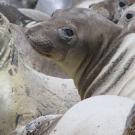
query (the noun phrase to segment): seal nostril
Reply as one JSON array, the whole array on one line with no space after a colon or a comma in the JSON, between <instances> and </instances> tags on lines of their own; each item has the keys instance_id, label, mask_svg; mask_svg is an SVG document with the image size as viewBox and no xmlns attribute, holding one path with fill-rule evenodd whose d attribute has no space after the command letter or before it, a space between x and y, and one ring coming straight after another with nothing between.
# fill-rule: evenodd
<instances>
[{"instance_id":1,"label":"seal nostril","mask_svg":"<svg viewBox=\"0 0 135 135\"><path fill-rule=\"evenodd\" d=\"M133 18L133 14L129 13L127 15L126 13L126 18L129 19Z\"/></svg>"}]
</instances>

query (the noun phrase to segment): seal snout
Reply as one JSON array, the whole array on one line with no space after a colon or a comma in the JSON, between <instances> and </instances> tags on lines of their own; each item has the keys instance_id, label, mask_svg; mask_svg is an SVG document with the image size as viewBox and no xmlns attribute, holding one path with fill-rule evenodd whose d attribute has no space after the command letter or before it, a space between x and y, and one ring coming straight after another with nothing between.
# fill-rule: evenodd
<instances>
[{"instance_id":1,"label":"seal snout","mask_svg":"<svg viewBox=\"0 0 135 135\"><path fill-rule=\"evenodd\" d=\"M25 32L26 37L30 43L33 48L41 54L48 56L49 56L51 51L52 51L53 47L53 44L49 38L44 34L44 35L41 33L36 34L38 33L36 32L32 29L27 29Z\"/></svg>"}]
</instances>

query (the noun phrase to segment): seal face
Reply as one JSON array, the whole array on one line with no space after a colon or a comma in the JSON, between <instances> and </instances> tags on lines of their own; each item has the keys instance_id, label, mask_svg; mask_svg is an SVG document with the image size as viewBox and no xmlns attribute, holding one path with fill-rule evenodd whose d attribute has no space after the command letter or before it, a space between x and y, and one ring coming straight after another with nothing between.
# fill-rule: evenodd
<instances>
[{"instance_id":1,"label":"seal face","mask_svg":"<svg viewBox=\"0 0 135 135\"><path fill-rule=\"evenodd\" d=\"M125 9L129 6L133 4L134 3L128 0L105 0L98 3L94 4L92 4L89 6L90 10L93 10L102 15L110 20L111 20L116 23L120 20L119 19L123 13Z\"/></svg>"},{"instance_id":2,"label":"seal face","mask_svg":"<svg viewBox=\"0 0 135 135\"><path fill-rule=\"evenodd\" d=\"M124 11L120 19L119 20L118 24L124 27L128 25L129 23L135 19L135 4L132 5Z\"/></svg>"},{"instance_id":3,"label":"seal face","mask_svg":"<svg viewBox=\"0 0 135 135\"><path fill-rule=\"evenodd\" d=\"M26 36L29 40L34 49L38 51L40 53L47 56L48 57L55 58L53 59L61 60L65 58L67 54L70 49L70 48L74 48L76 42L80 41L76 39L78 39L77 28L72 22L70 19L68 20L65 18L58 17L58 18L53 17L48 21L50 22L39 23L39 24L34 26L30 28L26 31Z\"/></svg>"},{"instance_id":4,"label":"seal face","mask_svg":"<svg viewBox=\"0 0 135 135\"><path fill-rule=\"evenodd\" d=\"M75 68L75 70L79 67L83 59L89 55L88 53L93 54L95 51L99 43L102 44L102 33L100 29L96 29L97 25L99 25L99 21L100 22L105 26L102 27L106 27L102 20L103 19L104 20L105 18L100 18L102 17L94 12L93 12L88 9L69 9L65 10L57 10L49 20L43 23L40 23L30 28L26 31L26 36L29 40L34 49L40 53L50 58L55 60L56 62L60 62L65 65L67 65ZM98 41L97 39L95 44L95 36L99 36ZM90 17L91 18L90 20L86 19ZM97 21L96 23L94 22ZM87 40L90 39L92 40ZM94 47L93 45L94 42ZM75 61L73 60L76 59Z\"/></svg>"},{"instance_id":5,"label":"seal face","mask_svg":"<svg viewBox=\"0 0 135 135\"><path fill-rule=\"evenodd\" d=\"M113 56L119 45L121 41L112 44L116 37L119 37L122 29L115 24L104 17L98 14L87 9L80 9L72 8L74 9L60 10L56 11L48 22L41 23L27 30L26 35L32 43L32 46L39 52L46 56L49 54L49 57L61 66L68 75L74 79L75 83L79 90L79 93L83 99L90 96L93 94L93 89L97 89L97 87L103 81L98 81L96 86L96 83L91 90L86 90L96 79L102 70ZM109 71L105 73L107 74L100 77L106 79ZM46 47L41 47L40 41L46 41L42 45ZM51 43L48 46L48 39ZM48 49L51 44L52 48Z\"/></svg>"}]
</instances>

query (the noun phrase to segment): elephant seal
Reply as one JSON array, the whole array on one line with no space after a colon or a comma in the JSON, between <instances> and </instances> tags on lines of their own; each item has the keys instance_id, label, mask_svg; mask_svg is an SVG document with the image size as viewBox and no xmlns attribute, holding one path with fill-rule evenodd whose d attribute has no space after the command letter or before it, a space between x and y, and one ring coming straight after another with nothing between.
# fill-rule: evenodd
<instances>
[{"instance_id":1,"label":"elephant seal","mask_svg":"<svg viewBox=\"0 0 135 135\"><path fill-rule=\"evenodd\" d=\"M118 24L124 27L128 26L128 25L131 21L135 19L135 4L132 5L125 10L122 15L120 19L119 20Z\"/></svg>"},{"instance_id":2,"label":"elephant seal","mask_svg":"<svg viewBox=\"0 0 135 135\"><path fill-rule=\"evenodd\" d=\"M58 78L58 81L56 78L47 76L40 73L34 70L28 66L22 53L20 49L24 44L30 45L26 43L28 42L21 41L26 36L22 34L19 40L18 37L13 35L20 35L19 31L16 31L13 26L9 22L6 17L0 14L0 135L9 135L11 131L23 126L34 118L44 115L50 114L63 113L74 104L77 102L75 97L69 91L73 89L66 86L64 80ZM52 86L52 82L54 82L53 84ZM68 93L70 93L68 97ZM59 95L56 94L59 93Z\"/></svg>"},{"instance_id":3,"label":"elephant seal","mask_svg":"<svg viewBox=\"0 0 135 135\"><path fill-rule=\"evenodd\" d=\"M105 0L103 1L102 1L98 3L94 4L90 4L89 8L92 10L93 10L109 19L110 20L111 20L116 23L117 23L121 15L125 9L129 6L135 2L132 2L128 0Z\"/></svg>"},{"instance_id":4,"label":"elephant seal","mask_svg":"<svg viewBox=\"0 0 135 135\"><path fill-rule=\"evenodd\" d=\"M82 100L91 96L106 94L119 95L129 97L135 99L134 85L135 81L134 77L135 75L134 69L135 67L134 63L135 59L135 48L134 44L135 40L135 34L129 31L123 31L122 28L100 15L90 11L89 9L80 9L72 8L74 9L60 10L56 11L50 20L47 21L27 30L26 32L26 36L34 49L42 55L51 59L61 66L65 72L73 78L77 87Z\"/></svg>"},{"instance_id":5,"label":"elephant seal","mask_svg":"<svg viewBox=\"0 0 135 135\"><path fill-rule=\"evenodd\" d=\"M122 135L126 121L128 115L135 102L133 101L135 100L130 100L130 99L117 96L109 96L106 95L102 96L97 96L89 98L78 103L66 112L62 118L60 120L54 129L50 134L51 135Z\"/></svg>"}]
</instances>

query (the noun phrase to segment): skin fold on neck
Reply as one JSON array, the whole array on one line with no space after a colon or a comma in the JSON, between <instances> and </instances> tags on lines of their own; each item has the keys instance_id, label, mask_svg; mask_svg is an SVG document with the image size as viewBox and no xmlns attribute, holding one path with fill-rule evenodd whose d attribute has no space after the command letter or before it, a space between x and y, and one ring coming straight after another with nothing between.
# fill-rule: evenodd
<instances>
[{"instance_id":1,"label":"skin fold on neck","mask_svg":"<svg viewBox=\"0 0 135 135\"><path fill-rule=\"evenodd\" d=\"M91 85L96 79L100 73L112 57L115 54L112 52L115 52L119 46L119 43L117 43L117 36L121 33L121 28L116 26L117 25L111 25L113 26L109 26L108 28L104 33L104 37L101 38L104 39L97 43L101 45L97 47L97 48L93 54L94 55L90 55L89 52L86 57L82 62L76 73L75 77L74 78L75 83L78 88L80 94L82 99L89 97L93 94L94 90L90 90L88 89ZM86 92L87 93L87 89L90 93L87 96ZM113 43L111 42L115 37L116 39L115 41L114 39ZM112 27L114 27L114 31L111 31L112 29ZM107 34L109 33L109 37ZM114 46L113 48L111 47ZM111 32L109 32L110 30ZM106 53L107 51L107 55Z\"/></svg>"}]
</instances>

